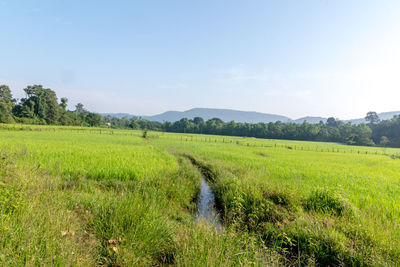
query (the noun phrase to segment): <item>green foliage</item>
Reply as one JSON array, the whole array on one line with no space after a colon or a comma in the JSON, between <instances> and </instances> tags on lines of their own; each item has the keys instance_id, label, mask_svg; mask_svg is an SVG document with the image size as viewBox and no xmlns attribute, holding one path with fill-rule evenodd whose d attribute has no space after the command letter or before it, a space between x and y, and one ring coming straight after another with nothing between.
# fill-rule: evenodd
<instances>
[{"instance_id":1,"label":"green foliage","mask_svg":"<svg viewBox=\"0 0 400 267\"><path fill-rule=\"evenodd\" d=\"M375 124L379 122L380 120L380 119L377 113L370 111L372 112L368 112L365 118L365 120L369 122L371 124Z\"/></svg>"},{"instance_id":2,"label":"green foliage","mask_svg":"<svg viewBox=\"0 0 400 267\"><path fill-rule=\"evenodd\" d=\"M9 104L5 102L0 100L0 123L13 123L14 121L12 114L12 106Z\"/></svg>"},{"instance_id":3,"label":"green foliage","mask_svg":"<svg viewBox=\"0 0 400 267\"><path fill-rule=\"evenodd\" d=\"M16 114L25 117L32 118L37 117L44 120L49 124L54 124L58 122L59 116L59 106L57 101L57 97L54 91L50 89L46 89L41 85L35 85L31 86L27 86L24 90L28 98L21 99L21 106L20 110L21 114Z\"/></svg>"},{"instance_id":4,"label":"green foliage","mask_svg":"<svg viewBox=\"0 0 400 267\"><path fill-rule=\"evenodd\" d=\"M379 141L380 146L386 147L389 143L390 142L388 138L386 136L382 136L380 139L380 143Z\"/></svg>"},{"instance_id":5,"label":"green foliage","mask_svg":"<svg viewBox=\"0 0 400 267\"><path fill-rule=\"evenodd\" d=\"M305 121L301 124L293 123L284 123L278 122L265 124L265 123L250 124L248 123L237 123L233 121L226 123L216 118L204 122L201 118L197 118L190 120L184 118L179 121L172 123L165 122L163 125L159 125L158 128L148 128L155 130L162 130L174 132L191 133L199 133L238 136L245 136L261 138L283 139L296 140L305 140L328 141L339 142L357 145L373 145L371 138L372 131L364 124L358 125L346 124L333 118L329 118L326 123L314 124L310 124Z\"/></svg>"},{"instance_id":6,"label":"green foliage","mask_svg":"<svg viewBox=\"0 0 400 267\"><path fill-rule=\"evenodd\" d=\"M100 126L102 124L103 118L100 114L95 113L91 113L89 112L86 116L86 120L89 125L93 127L94 126Z\"/></svg>"},{"instance_id":7,"label":"green foliage","mask_svg":"<svg viewBox=\"0 0 400 267\"><path fill-rule=\"evenodd\" d=\"M143 130L142 134L142 138L146 139L148 134L148 131L147 130Z\"/></svg>"},{"instance_id":8,"label":"green foliage","mask_svg":"<svg viewBox=\"0 0 400 267\"><path fill-rule=\"evenodd\" d=\"M325 189L318 189L313 191L310 195L305 201L304 208L309 211L314 211L323 213L332 214L338 216L342 216L346 214L352 214L352 210L349 204L337 194L331 190Z\"/></svg>"},{"instance_id":9,"label":"green foliage","mask_svg":"<svg viewBox=\"0 0 400 267\"><path fill-rule=\"evenodd\" d=\"M0 85L0 123L10 123L14 122L14 120L12 114L13 104L14 100L13 100L11 92L8 86L4 85Z\"/></svg>"},{"instance_id":10,"label":"green foliage","mask_svg":"<svg viewBox=\"0 0 400 267\"><path fill-rule=\"evenodd\" d=\"M75 125L96 127L104 124L104 118L99 114L86 111L81 103L78 104L74 112L67 110L68 99L63 96L58 104L56 94L53 90L44 88L42 85L37 85L27 86L24 90L26 94L26 98L22 98L17 105L12 97L10 89L5 85L0 85L0 123L12 123L15 121L20 123L33 124L48 124Z\"/></svg>"},{"instance_id":11,"label":"green foliage","mask_svg":"<svg viewBox=\"0 0 400 267\"><path fill-rule=\"evenodd\" d=\"M59 100L61 101L60 105L61 109L65 111L67 107L68 99L64 97L63 97Z\"/></svg>"},{"instance_id":12,"label":"green foliage","mask_svg":"<svg viewBox=\"0 0 400 267\"><path fill-rule=\"evenodd\" d=\"M14 102L14 100L13 100L10 88L6 85L0 85L0 99L1 101L10 102Z\"/></svg>"}]
</instances>

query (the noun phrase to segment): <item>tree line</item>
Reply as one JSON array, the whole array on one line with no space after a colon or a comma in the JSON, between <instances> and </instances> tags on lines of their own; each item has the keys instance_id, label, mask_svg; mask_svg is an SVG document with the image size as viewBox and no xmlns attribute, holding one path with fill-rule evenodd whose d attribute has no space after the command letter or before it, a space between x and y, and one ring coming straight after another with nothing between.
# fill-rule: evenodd
<instances>
[{"instance_id":1,"label":"tree line","mask_svg":"<svg viewBox=\"0 0 400 267\"><path fill-rule=\"evenodd\" d=\"M193 120L185 119L172 123L170 122L165 122L159 126L159 129L169 132L210 134L223 135L276 139L313 141L338 142L353 145L373 146L374 145L400 147L400 117L395 117L389 121L385 121L375 124L364 124L366 123L357 124L345 123L334 118L329 118L326 123L322 122L316 124L312 124L305 121L301 124L290 122L285 123L277 122L250 124L250 123L224 122L217 118L215 118L205 121L201 118L194 118Z\"/></svg>"},{"instance_id":2,"label":"tree line","mask_svg":"<svg viewBox=\"0 0 400 267\"><path fill-rule=\"evenodd\" d=\"M380 121L376 112L369 112L366 118L368 123L353 124L349 122L346 123L332 117L323 122L312 124L305 121L300 124L292 122L282 123L282 122L258 123L254 124L250 123L239 123L234 121L224 122L218 118L214 118L206 121L199 117L191 119L184 118L175 122L158 122L150 121L135 117L131 118L118 118L110 116L105 116L105 120L116 128L143 129L168 132L206 134L275 139L314 141L336 142L343 143L350 145L400 147L400 116L395 116L390 120Z\"/></svg>"},{"instance_id":3,"label":"tree line","mask_svg":"<svg viewBox=\"0 0 400 267\"><path fill-rule=\"evenodd\" d=\"M68 98L62 97L59 103L56 93L52 90L39 85L27 86L24 90L26 97L19 100L13 98L9 87L5 85L0 85L0 123L7 123L45 124L62 125L89 126L99 126L117 128L149 130L182 133L191 133L250 137L273 139L279 139L313 141L339 142L351 145L381 146L400 147L400 116L395 116L390 120L381 121L375 112L369 112L366 117L367 123L353 124L341 121L332 117L325 122L312 124L305 121L300 124L292 122L248 123L239 123L234 121L224 122L217 117L206 121L199 117L192 119L184 118L175 122L158 122L150 121L137 117L127 118L118 118L111 116L103 116L99 114L87 111L81 103L77 104L74 110L67 110Z\"/></svg>"},{"instance_id":4,"label":"tree line","mask_svg":"<svg viewBox=\"0 0 400 267\"><path fill-rule=\"evenodd\" d=\"M25 93L26 97L18 100L13 98L10 88L6 85L0 85L0 123L13 123L36 124L63 125L86 126L101 126L103 123L103 117L99 114L87 111L81 103L80 103L75 106L75 111L67 110L68 99L64 97L61 98L59 103L56 93L52 90L41 85L30 85L23 89Z\"/></svg>"},{"instance_id":5,"label":"tree line","mask_svg":"<svg viewBox=\"0 0 400 267\"><path fill-rule=\"evenodd\" d=\"M353 124L349 122L346 123L333 117L328 118L326 122L322 121L316 124L312 124L305 121L300 124L292 122L283 123L279 121L267 123L239 123L234 121L224 122L218 118L214 118L206 121L199 117L191 119L184 118L175 122L158 122L150 121L135 117L131 118L118 118L110 116L105 117L106 121L116 128L145 129L149 130L182 133L188 133L220 135L274 139L313 141L338 142L350 145L396 147L400 147L400 116L395 116L390 120L381 121L375 112L369 112L366 117L367 123Z\"/></svg>"}]
</instances>

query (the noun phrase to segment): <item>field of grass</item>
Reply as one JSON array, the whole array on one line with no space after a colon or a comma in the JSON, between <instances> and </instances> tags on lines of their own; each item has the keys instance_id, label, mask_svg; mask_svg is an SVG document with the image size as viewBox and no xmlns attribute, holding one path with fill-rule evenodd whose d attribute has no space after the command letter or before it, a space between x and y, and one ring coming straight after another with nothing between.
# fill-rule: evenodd
<instances>
[{"instance_id":1,"label":"field of grass","mask_svg":"<svg viewBox=\"0 0 400 267\"><path fill-rule=\"evenodd\" d=\"M400 263L400 149L346 146L340 144L165 133L150 132L145 140L141 132L93 128L14 125L0 125L0 265L92 265L123 266L141 265L213 266L338 265L396 266ZM196 221L196 201L199 192L201 175L205 176L213 189L223 225L219 230L205 221Z\"/></svg>"}]
</instances>

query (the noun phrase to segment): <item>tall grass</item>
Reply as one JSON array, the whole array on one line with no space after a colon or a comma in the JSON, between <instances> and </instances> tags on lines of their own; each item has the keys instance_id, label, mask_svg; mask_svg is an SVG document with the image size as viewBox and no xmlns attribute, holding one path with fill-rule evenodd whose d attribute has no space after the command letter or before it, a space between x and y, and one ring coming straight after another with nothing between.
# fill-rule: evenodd
<instances>
[{"instance_id":1,"label":"tall grass","mask_svg":"<svg viewBox=\"0 0 400 267\"><path fill-rule=\"evenodd\" d=\"M125 131L72 127L56 127L1 125L0 140L0 265L137 265L141 266L158 265L208 266L267 265L400 265L400 191L399 176L400 170L399 149L351 147L338 144L214 136L149 133L145 139L140 131ZM218 231L206 222L195 222L196 199L199 191L201 173L208 179L214 192L224 225L222 230Z\"/></svg>"},{"instance_id":2,"label":"tall grass","mask_svg":"<svg viewBox=\"0 0 400 267\"><path fill-rule=\"evenodd\" d=\"M400 260L400 233L399 222L400 216L398 176L400 172L400 161L388 156L373 153L375 148L362 148L368 153L337 153L337 148L343 149L341 145L318 143L296 142L297 145L306 146L319 145L318 151L288 149L284 146L267 145L271 140L265 140L265 147L243 146L232 143L226 144L215 142L190 142L170 139L153 141L158 144L177 147L194 157L205 173L210 175L213 188L226 223L234 225L243 231L249 230L255 235L260 237L266 246L275 248L292 263L327 265L397 265ZM398 153L398 150L392 149L390 153ZM360 149L356 147L346 147L346 149ZM287 141L288 146L294 143ZM256 140L259 144L264 141Z\"/></svg>"},{"instance_id":3,"label":"tall grass","mask_svg":"<svg viewBox=\"0 0 400 267\"><path fill-rule=\"evenodd\" d=\"M10 131L0 132L0 146L2 150L0 181L0 265L79 265L83 266L104 265L112 266L189 265L199 266L208 263L223 263L228 266L240 264L265 262L264 252L249 246L249 253L242 253L251 238L240 237L240 233L225 229L211 238L212 226L194 224L195 205L200 183L200 174L189 160L135 135L105 135L86 131L82 133L59 130L54 131ZM200 251L195 248L200 243L205 249ZM219 240L212 246L208 246L212 240Z\"/></svg>"}]
</instances>

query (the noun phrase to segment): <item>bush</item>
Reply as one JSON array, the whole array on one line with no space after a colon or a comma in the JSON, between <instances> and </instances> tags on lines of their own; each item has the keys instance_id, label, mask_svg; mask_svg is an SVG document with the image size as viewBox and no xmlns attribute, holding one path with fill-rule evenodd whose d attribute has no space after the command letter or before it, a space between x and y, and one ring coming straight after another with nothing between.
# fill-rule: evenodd
<instances>
[{"instance_id":1,"label":"bush","mask_svg":"<svg viewBox=\"0 0 400 267\"><path fill-rule=\"evenodd\" d=\"M312 211L340 216L347 214L351 214L352 210L350 204L345 201L345 200L335 193L331 191L323 189L317 189L311 193L309 197L305 200L304 204L304 208L308 211Z\"/></svg>"}]
</instances>

